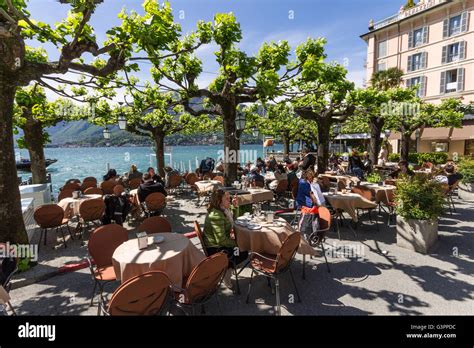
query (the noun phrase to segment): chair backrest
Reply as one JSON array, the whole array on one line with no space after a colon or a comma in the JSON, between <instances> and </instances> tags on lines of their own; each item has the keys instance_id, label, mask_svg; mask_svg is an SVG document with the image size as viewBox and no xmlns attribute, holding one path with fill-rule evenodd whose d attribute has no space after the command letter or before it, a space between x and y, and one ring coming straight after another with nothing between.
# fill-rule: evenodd
<instances>
[{"instance_id":1,"label":"chair backrest","mask_svg":"<svg viewBox=\"0 0 474 348\"><path fill-rule=\"evenodd\" d=\"M101 189L97 187L89 187L91 188L87 188L84 192L84 194L98 194L103 195L103 193L102 189Z\"/></svg>"},{"instance_id":2,"label":"chair backrest","mask_svg":"<svg viewBox=\"0 0 474 348\"><path fill-rule=\"evenodd\" d=\"M301 237L301 233L293 233L286 238L282 245L277 255L276 264L276 268L275 268L277 272L281 272L287 269L290 265L299 247Z\"/></svg>"},{"instance_id":3,"label":"chair backrest","mask_svg":"<svg viewBox=\"0 0 474 348\"><path fill-rule=\"evenodd\" d=\"M378 191L377 196L379 197L377 197L383 204L388 205L389 205L394 202L395 198L395 195L393 190L380 190L382 191Z\"/></svg>"},{"instance_id":4,"label":"chair backrest","mask_svg":"<svg viewBox=\"0 0 474 348\"><path fill-rule=\"evenodd\" d=\"M113 294L108 305L108 311L110 315L115 316L159 315L169 299L170 289L171 282L167 274L161 271L151 271L132 278L123 283Z\"/></svg>"},{"instance_id":5,"label":"chair backrest","mask_svg":"<svg viewBox=\"0 0 474 348\"><path fill-rule=\"evenodd\" d=\"M264 182L260 181L255 181L255 186L258 187L263 188L264 186Z\"/></svg>"},{"instance_id":6,"label":"chair backrest","mask_svg":"<svg viewBox=\"0 0 474 348\"><path fill-rule=\"evenodd\" d=\"M63 208L55 204L48 204L37 207L34 213L34 218L37 224L42 228L48 228L60 226L64 217L64 212Z\"/></svg>"},{"instance_id":7,"label":"chair backrest","mask_svg":"<svg viewBox=\"0 0 474 348\"><path fill-rule=\"evenodd\" d=\"M81 218L85 221L93 221L101 219L104 213L105 209L105 204L101 197L96 199L92 199L84 201L80 204L79 211Z\"/></svg>"},{"instance_id":8,"label":"chair backrest","mask_svg":"<svg viewBox=\"0 0 474 348\"><path fill-rule=\"evenodd\" d=\"M58 198L58 202L64 199L64 198L68 198L73 196L73 192L76 190L68 189L66 190L61 190L59 193Z\"/></svg>"},{"instance_id":9,"label":"chair backrest","mask_svg":"<svg viewBox=\"0 0 474 348\"><path fill-rule=\"evenodd\" d=\"M108 224L95 229L90 236L88 244L89 255L94 259L97 267L104 267L112 265L112 256L117 247L128 240L128 231L123 227L116 224Z\"/></svg>"},{"instance_id":10,"label":"chair backrest","mask_svg":"<svg viewBox=\"0 0 474 348\"><path fill-rule=\"evenodd\" d=\"M212 173L205 173L202 177L203 180L209 180L213 178L213 177Z\"/></svg>"},{"instance_id":11,"label":"chair backrest","mask_svg":"<svg viewBox=\"0 0 474 348\"><path fill-rule=\"evenodd\" d=\"M169 179L169 187L171 188L175 188L179 186L182 182L182 176L178 174L172 174Z\"/></svg>"},{"instance_id":12,"label":"chair backrest","mask_svg":"<svg viewBox=\"0 0 474 348\"><path fill-rule=\"evenodd\" d=\"M93 188L97 187L97 184L95 182L91 181L84 181L80 188L81 191L84 192L89 188Z\"/></svg>"},{"instance_id":13,"label":"chair backrest","mask_svg":"<svg viewBox=\"0 0 474 348\"><path fill-rule=\"evenodd\" d=\"M396 186L396 180L392 180L388 179L386 181L385 179L385 184L388 185Z\"/></svg>"},{"instance_id":14,"label":"chair backrest","mask_svg":"<svg viewBox=\"0 0 474 348\"><path fill-rule=\"evenodd\" d=\"M165 218L157 216L153 216L146 219L142 222L138 228L138 232L147 232L148 234L172 232L172 228L170 222Z\"/></svg>"},{"instance_id":15,"label":"chair backrest","mask_svg":"<svg viewBox=\"0 0 474 348\"><path fill-rule=\"evenodd\" d=\"M64 186L69 185L67 184L74 183L79 184L82 182L79 179L75 178L71 179L69 179L66 181Z\"/></svg>"},{"instance_id":16,"label":"chair backrest","mask_svg":"<svg viewBox=\"0 0 474 348\"><path fill-rule=\"evenodd\" d=\"M11 280L13 276L18 270L17 263L18 265L18 258L8 257L6 258L0 259L0 285L8 292L9 292L11 285Z\"/></svg>"},{"instance_id":17,"label":"chair backrest","mask_svg":"<svg viewBox=\"0 0 474 348\"><path fill-rule=\"evenodd\" d=\"M208 257L201 261L193 270L186 283L185 288L188 301L192 303L201 302L205 301L216 292L228 268L228 259L225 253L219 252Z\"/></svg>"},{"instance_id":18,"label":"chair backrest","mask_svg":"<svg viewBox=\"0 0 474 348\"><path fill-rule=\"evenodd\" d=\"M189 185L194 185L199 179L198 175L195 173L189 173L186 177L186 183Z\"/></svg>"},{"instance_id":19,"label":"chair backrest","mask_svg":"<svg viewBox=\"0 0 474 348\"><path fill-rule=\"evenodd\" d=\"M331 214L328 208L321 206L322 207L318 207L319 221L319 230L317 231L326 231L330 230L331 226L332 218Z\"/></svg>"},{"instance_id":20,"label":"chair backrest","mask_svg":"<svg viewBox=\"0 0 474 348\"><path fill-rule=\"evenodd\" d=\"M342 190L346 189L346 183L342 180L338 180L337 183L337 187L338 191L342 191Z\"/></svg>"},{"instance_id":21,"label":"chair backrest","mask_svg":"<svg viewBox=\"0 0 474 348\"><path fill-rule=\"evenodd\" d=\"M288 184L288 180L281 180L280 182L279 180L277 187L275 189L275 193L279 194L283 193L287 190Z\"/></svg>"},{"instance_id":22,"label":"chair backrest","mask_svg":"<svg viewBox=\"0 0 474 348\"><path fill-rule=\"evenodd\" d=\"M70 183L66 183L60 190L62 191L67 190L77 191L81 189L81 187L80 183L72 182L68 182Z\"/></svg>"},{"instance_id":23,"label":"chair backrest","mask_svg":"<svg viewBox=\"0 0 474 348\"><path fill-rule=\"evenodd\" d=\"M113 194L117 196L120 196L125 190L123 186L119 184L115 185L117 186L114 186L113 190Z\"/></svg>"},{"instance_id":24,"label":"chair backrest","mask_svg":"<svg viewBox=\"0 0 474 348\"><path fill-rule=\"evenodd\" d=\"M331 182L329 178L324 176L320 178L320 186L322 186L323 187L325 191L329 191L329 190L331 186Z\"/></svg>"},{"instance_id":25,"label":"chair backrest","mask_svg":"<svg viewBox=\"0 0 474 348\"><path fill-rule=\"evenodd\" d=\"M157 192L155 192L148 195L145 200L146 205L148 210L158 210L164 208L166 204L166 198L163 193Z\"/></svg>"},{"instance_id":26,"label":"chair backrest","mask_svg":"<svg viewBox=\"0 0 474 348\"><path fill-rule=\"evenodd\" d=\"M295 179L292 184L291 187L291 191L292 199L294 199L295 200L297 196L298 192L298 187L299 183L297 179Z\"/></svg>"},{"instance_id":27,"label":"chair backrest","mask_svg":"<svg viewBox=\"0 0 474 348\"><path fill-rule=\"evenodd\" d=\"M216 176L212 179L218 181L223 185L224 185L224 177L222 176Z\"/></svg>"},{"instance_id":28,"label":"chair backrest","mask_svg":"<svg viewBox=\"0 0 474 348\"><path fill-rule=\"evenodd\" d=\"M443 193L446 195L450 192L450 186L446 183L442 183L440 187L441 187Z\"/></svg>"},{"instance_id":29,"label":"chair backrest","mask_svg":"<svg viewBox=\"0 0 474 348\"><path fill-rule=\"evenodd\" d=\"M206 247L204 242L203 235L202 231L198 222L199 221L194 221L194 229L200 241L202 249L205 255L208 256Z\"/></svg>"},{"instance_id":30,"label":"chair backrest","mask_svg":"<svg viewBox=\"0 0 474 348\"><path fill-rule=\"evenodd\" d=\"M100 184L100 188L103 190L104 194L113 194L113 188L118 184L114 181L112 180L108 180L106 181L105 181Z\"/></svg>"},{"instance_id":31,"label":"chair backrest","mask_svg":"<svg viewBox=\"0 0 474 348\"><path fill-rule=\"evenodd\" d=\"M89 182L93 182L96 186L97 184L98 183L96 178L94 177L88 176L90 177L86 177L83 181L83 183Z\"/></svg>"},{"instance_id":32,"label":"chair backrest","mask_svg":"<svg viewBox=\"0 0 474 348\"><path fill-rule=\"evenodd\" d=\"M137 189L140 185L141 183L141 179L139 178L135 178L128 181L128 188L131 190Z\"/></svg>"},{"instance_id":33,"label":"chair backrest","mask_svg":"<svg viewBox=\"0 0 474 348\"><path fill-rule=\"evenodd\" d=\"M355 193L360 195L366 199L372 201L373 199L373 195L371 190L365 187L361 187L353 187L351 191L353 192L351 193Z\"/></svg>"}]
</instances>

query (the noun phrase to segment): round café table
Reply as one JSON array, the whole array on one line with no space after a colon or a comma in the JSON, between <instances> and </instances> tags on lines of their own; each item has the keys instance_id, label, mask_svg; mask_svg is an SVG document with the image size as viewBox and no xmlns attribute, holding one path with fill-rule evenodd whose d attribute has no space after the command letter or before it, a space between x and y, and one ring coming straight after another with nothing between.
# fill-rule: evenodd
<instances>
[{"instance_id":1,"label":"round caf\u00e9 table","mask_svg":"<svg viewBox=\"0 0 474 348\"><path fill-rule=\"evenodd\" d=\"M70 197L62 199L58 204L61 208L62 207L65 212L65 217L69 217L78 216L80 215L79 208L80 210L80 206L83 202L88 200L102 198L102 195L96 194L89 194L87 195L83 195L82 197L78 198L74 198Z\"/></svg>"},{"instance_id":2,"label":"round caf\u00e9 table","mask_svg":"<svg viewBox=\"0 0 474 348\"><path fill-rule=\"evenodd\" d=\"M331 205L334 209L347 212L351 217L354 222L358 222L357 209L374 209L377 207L376 203L369 200L356 193L350 193L352 192L345 193L341 193L331 194L326 192L323 193L325 198Z\"/></svg>"},{"instance_id":3,"label":"round caf\u00e9 table","mask_svg":"<svg viewBox=\"0 0 474 348\"><path fill-rule=\"evenodd\" d=\"M283 243L288 236L294 233L300 233L292 228L288 222L281 218L275 218L273 223L268 223L265 221L255 220L250 223L261 225L262 228L255 230L247 228L240 219L237 219L234 224L235 233L238 247L242 251L250 251L275 255L278 253ZM299 254L310 255L316 255L315 250L303 239L301 239L298 251Z\"/></svg>"},{"instance_id":4,"label":"round caf\u00e9 table","mask_svg":"<svg viewBox=\"0 0 474 348\"><path fill-rule=\"evenodd\" d=\"M195 247L193 243L183 235L174 233L159 233L148 235L149 243L148 248L140 250L138 247L138 239L132 239L120 245L115 251L112 258L112 262L117 279L123 282L135 276L154 270L165 271L171 280L173 285L181 287L184 279L189 276L196 265L205 258L205 255ZM152 244L153 236L162 236L165 240L158 244Z\"/></svg>"},{"instance_id":5,"label":"round caf\u00e9 table","mask_svg":"<svg viewBox=\"0 0 474 348\"><path fill-rule=\"evenodd\" d=\"M392 185L380 185L371 183L361 182L360 185L371 190L375 199L375 202L378 203L382 200L382 196L386 196L388 201L388 193L390 191L392 192L396 190L396 186Z\"/></svg>"}]
</instances>

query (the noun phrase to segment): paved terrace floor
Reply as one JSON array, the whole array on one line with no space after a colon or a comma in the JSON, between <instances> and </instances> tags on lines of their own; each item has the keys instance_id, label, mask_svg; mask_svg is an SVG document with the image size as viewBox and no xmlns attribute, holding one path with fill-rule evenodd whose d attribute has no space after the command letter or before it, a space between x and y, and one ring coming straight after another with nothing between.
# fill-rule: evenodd
<instances>
[{"instance_id":1,"label":"paved terrace floor","mask_svg":"<svg viewBox=\"0 0 474 348\"><path fill-rule=\"evenodd\" d=\"M363 258L328 257L332 273L328 273L322 256L308 261L306 281L302 279L302 258L299 254L292 268L302 299L301 303L291 301L295 296L288 273L281 278L282 315L474 315L474 204L469 204L456 200L457 212L452 215L447 214L440 219L439 231L440 239L430 255L423 255L396 246L396 228L385 226L386 216L380 217L380 231L368 223L358 228L358 239L347 229L341 229L342 241L337 240L337 233L331 232L327 241L328 247L346 245L363 253ZM87 248L78 241L69 241L69 248L46 248L41 251L40 264L24 274L18 275L16 282L17 288L11 291L12 303L19 315L96 315L98 306L89 307L93 283L88 269L50 277L53 271L63 264L80 261L87 255ZM245 270L242 274L241 286L242 295L235 295L223 286L219 294L222 315L272 315L275 299L265 280L260 277L255 279L250 304L244 303L250 275L250 270ZM188 196L176 200L167 207L165 214L172 223L174 232L188 232L192 230L192 222L196 219L203 223L206 212L204 208L196 208ZM208 314L221 314L213 299L206 307ZM111 293L119 284L114 283L105 289ZM42 277L47 279L23 287L29 281L38 280ZM134 226L128 226L132 237ZM199 244L196 238L192 242Z\"/></svg>"}]
</instances>

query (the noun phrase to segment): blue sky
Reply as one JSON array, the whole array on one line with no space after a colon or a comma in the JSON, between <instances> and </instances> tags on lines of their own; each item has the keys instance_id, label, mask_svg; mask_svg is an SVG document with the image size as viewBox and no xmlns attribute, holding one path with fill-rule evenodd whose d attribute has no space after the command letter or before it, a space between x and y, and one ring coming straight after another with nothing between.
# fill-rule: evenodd
<instances>
[{"instance_id":1,"label":"blue sky","mask_svg":"<svg viewBox=\"0 0 474 348\"><path fill-rule=\"evenodd\" d=\"M348 77L360 87L365 76L364 63L366 56L366 44L359 36L367 31L367 26L370 19L379 20L396 13L405 0L244 0L169 0L175 15L175 20L180 23L184 33L194 30L198 20L210 21L216 12L233 12L241 24L243 39L239 47L250 55L256 53L260 45L266 41L288 40L292 48L309 37L326 37L328 42L326 48L328 59L344 64L349 72ZM92 23L99 40L103 40L108 29L119 22L117 15L123 6L141 12L142 0L106 0L98 8L92 19ZM29 9L33 18L53 24L66 16L69 6L60 4L55 0L30 0ZM207 85L214 77L218 69L213 56L214 47L211 45L199 50L198 55L203 61L205 73L200 77L200 85ZM149 76L148 65L143 64L139 77L146 80ZM57 56L56 48L45 46L53 60Z\"/></svg>"}]
</instances>

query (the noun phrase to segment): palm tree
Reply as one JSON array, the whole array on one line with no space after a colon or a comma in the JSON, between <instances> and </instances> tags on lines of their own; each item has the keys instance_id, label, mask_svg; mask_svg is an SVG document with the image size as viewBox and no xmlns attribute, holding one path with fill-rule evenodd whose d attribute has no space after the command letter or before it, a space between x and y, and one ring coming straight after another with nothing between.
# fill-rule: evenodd
<instances>
[{"instance_id":1,"label":"palm tree","mask_svg":"<svg viewBox=\"0 0 474 348\"><path fill-rule=\"evenodd\" d=\"M378 89L387 90L391 88L397 87L401 85L403 81L402 77L403 77L404 73L402 70L396 67L394 67L386 70L378 71L373 74L371 80L371 84L374 88Z\"/></svg>"}]
</instances>

